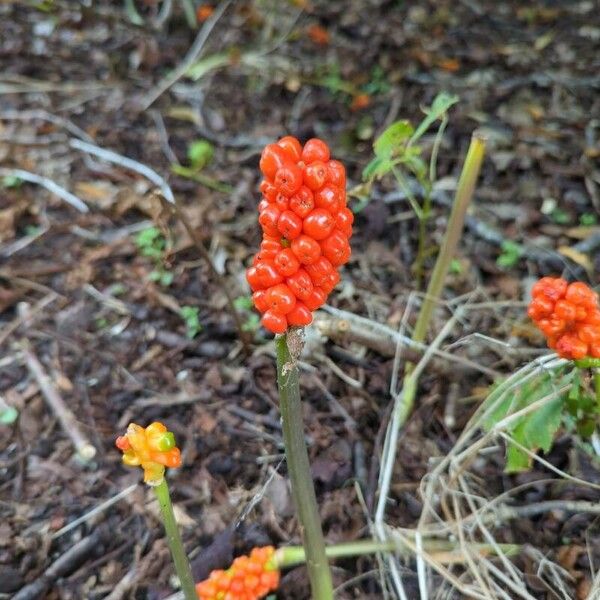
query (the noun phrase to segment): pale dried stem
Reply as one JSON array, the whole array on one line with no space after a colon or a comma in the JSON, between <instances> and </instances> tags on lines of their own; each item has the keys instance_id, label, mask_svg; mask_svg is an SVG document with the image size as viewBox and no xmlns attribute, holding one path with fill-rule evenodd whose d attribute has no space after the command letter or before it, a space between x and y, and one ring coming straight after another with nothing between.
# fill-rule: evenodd
<instances>
[{"instance_id":1,"label":"pale dried stem","mask_svg":"<svg viewBox=\"0 0 600 600\"><path fill-rule=\"evenodd\" d=\"M22 350L23 356L30 373L38 385L47 403L58 419L64 431L71 440L80 458L84 461L90 461L96 454L96 449L81 431L77 420L60 396L43 367L31 349L24 343Z\"/></svg>"}]
</instances>

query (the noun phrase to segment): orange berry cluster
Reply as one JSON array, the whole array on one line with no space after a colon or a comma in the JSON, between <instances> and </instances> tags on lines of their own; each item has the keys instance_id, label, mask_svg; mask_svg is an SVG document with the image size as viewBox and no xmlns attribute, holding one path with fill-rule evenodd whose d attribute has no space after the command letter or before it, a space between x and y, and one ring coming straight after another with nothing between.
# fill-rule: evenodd
<instances>
[{"instance_id":1,"label":"orange berry cluster","mask_svg":"<svg viewBox=\"0 0 600 600\"><path fill-rule=\"evenodd\" d=\"M572 360L577 360L587 357L600 358L600 308L598 304L598 295L589 286L581 282L568 283L564 279L558 278L544 277L535 284L532 290L532 300L528 309L528 314L547 338L548 346L556 351L559 356Z\"/></svg>"},{"instance_id":2,"label":"orange berry cluster","mask_svg":"<svg viewBox=\"0 0 600 600\"><path fill-rule=\"evenodd\" d=\"M181 466L181 456L180 451L177 447L173 433L167 430L166 426L159 422L155 422L144 428L134 423L129 424L126 434L117 438L116 445L124 453L122 459L127 466L141 466L144 471L144 481L150 485L158 485L163 481L165 467L177 468Z\"/></svg>"},{"instance_id":3,"label":"orange berry cluster","mask_svg":"<svg viewBox=\"0 0 600 600\"><path fill-rule=\"evenodd\" d=\"M346 179L344 166L338 160L331 160L328 146L319 139L309 139L303 147L293 136L286 136L274 144L267 145L261 155L260 168L264 176L260 186L263 197L258 206L260 223L263 233L261 247L246 275L253 294L254 305L263 315L261 322L265 328L274 333L284 333L289 326L304 326L312 323L312 312L321 306L341 278L336 268L348 262L351 252L349 242L352 232L353 214L346 206Z\"/></svg>"},{"instance_id":4,"label":"orange berry cluster","mask_svg":"<svg viewBox=\"0 0 600 600\"><path fill-rule=\"evenodd\" d=\"M208 579L195 585L199 600L258 600L277 588L280 577L278 566L274 557L275 549L270 546L253 549L249 556L243 556L236 558L229 569L212 571Z\"/></svg>"}]
</instances>

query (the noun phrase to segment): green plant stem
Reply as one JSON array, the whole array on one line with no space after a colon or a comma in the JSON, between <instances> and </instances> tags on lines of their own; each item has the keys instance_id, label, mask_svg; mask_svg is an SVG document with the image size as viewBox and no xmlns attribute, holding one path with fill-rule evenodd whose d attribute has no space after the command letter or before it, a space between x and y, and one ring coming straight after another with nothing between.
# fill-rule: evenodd
<instances>
[{"instance_id":1,"label":"green plant stem","mask_svg":"<svg viewBox=\"0 0 600 600\"><path fill-rule=\"evenodd\" d=\"M180 581L185 600L197 600L197 595L193 578L187 556L184 549L178 526L176 522L174 514L168 486L166 479L163 478L162 482L154 488L155 493L158 500L169 546L177 575Z\"/></svg>"},{"instance_id":2,"label":"green plant stem","mask_svg":"<svg viewBox=\"0 0 600 600\"><path fill-rule=\"evenodd\" d=\"M458 243L462 234L467 210L473 195L476 181L479 174L485 151L485 140L475 134L472 138L459 181L455 198L449 219L448 225L425 296L413 333L413 340L417 342L424 342L434 308L441 294L451 261L455 254Z\"/></svg>"},{"instance_id":3,"label":"green plant stem","mask_svg":"<svg viewBox=\"0 0 600 600\"><path fill-rule=\"evenodd\" d=\"M410 551L409 547L401 542L392 540L382 541L368 539L328 546L325 548L326 556L330 559L343 558L368 555L383 552L403 552ZM276 554L276 562L280 569L289 568L306 562L305 549L301 546L287 546L279 549ZM461 551L460 545L456 542L450 542L442 540L423 541L423 548L426 552L433 553L440 552L449 553L457 550ZM489 544L474 543L468 546L473 550L484 553L494 553L496 548ZM522 547L516 544L499 544L495 547L499 548L507 555L515 555Z\"/></svg>"},{"instance_id":4,"label":"green plant stem","mask_svg":"<svg viewBox=\"0 0 600 600\"><path fill-rule=\"evenodd\" d=\"M595 368L593 371L593 377L594 387L597 405L598 409L600 409L600 368Z\"/></svg>"},{"instance_id":5,"label":"green plant stem","mask_svg":"<svg viewBox=\"0 0 600 600\"><path fill-rule=\"evenodd\" d=\"M415 278L415 285L416 289L420 289L423 275L423 267L425 260L426 250L427 228L432 209L431 200L431 184L423 184L424 192L423 204L421 208L421 215L418 220L419 221L418 242L418 248L414 266Z\"/></svg>"},{"instance_id":6,"label":"green plant stem","mask_svg":"<svg viewBox=\"0 0 600 600\"><path fill-rule=\"evenodd\" d=\"M307 559L307 567L312 593L313 600L331 600L333 596L333 587L318 510L316 496L310 470L307 448L305 443L301 401L300 397L298 367L288 348L288 336L292 343L292 347L296 349L300 339L298 331L293 332L276 337L277 375L285 452L292 490L301 527L303 543Z\"/></svg>"},{"instance_id":7,"label":"green plant stem","mask_svg":"<svg viewBox=\"0 0 600 600\"><path fill-rule=\"evenodd\" d=\"M447 229L441 246L438 255L414 329L412 339L419 344L424 342L435 306L441 295L447 274L463 230L466 213L474 192L476 182L485 153L485 140L475 133L472 138L459 180L455 198L450 215ZM414 368L414 363L407 363L405 372L403 396L403 414L408 416L411 412L416 394L418 380L410 376Z\"/></svg>"},{"instance_id":8,"label":"green plant stem","mask_svg":"<svg viewBox=\"0 0 600 600\"><path fill-rule=\"evenodd\" d=\"M600 358L587 357L582 359L576 360L574 362L576 366L580 369L600 369Z\"/></svg>"},{"instance_id":9,"label":"green plant stem","mask_svg":"<svg viewBox=\"0 0 600 600\"><path fill-rule=\"evenodd\" d=\"M325 549L326 556L330 559L349 557L373 554L381 552L392 552L396 550L398 545L392 541L387 541L383 542L369 539L328 546ZM281 548L277 553L278 557L277 562L280 568L287 568L304 563L306 559L304 547L300 546L291 546Z\"/></svg>"}]
</instances>

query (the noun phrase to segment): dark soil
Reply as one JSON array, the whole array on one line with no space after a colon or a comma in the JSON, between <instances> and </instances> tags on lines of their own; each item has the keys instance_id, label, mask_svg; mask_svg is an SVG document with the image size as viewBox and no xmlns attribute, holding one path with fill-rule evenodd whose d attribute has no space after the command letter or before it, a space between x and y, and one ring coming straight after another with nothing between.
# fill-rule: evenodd
<instances>
[{"instance_id":1,"label":"dark soil","mask_svg":"<svg viewBox=\"0 0 600 600\"><path fill-rule=\"evenodd\" d=\"M0 2L0 169L20 168L48 178L83 199L91 210L85 215L39 186L5 179L0 192L0 396L20 413L14 425L0 427L0 597L65 599L166 598L171 592L172 567L151 492L141 485L123 499L56 538L55 533L140 479L140 472L123 467L113 441L130 422L164 421L176 434L185 462L169 479L198 579L255 545L299 543L299 532L285 478L272 346L265 331L258 330L246 354L220 287L182 226L163 203L153 183L128 169L87 155L69 145L85 133L93 143L143 163L165 176L235 298L249 294L243 273L260 241L256 217L259 154L263 145L288 132L300 138L323 137L346 165L352 189L372 156L372 139L398 117L416 122L441 90L458 94L440 152L438 176L453 188L473 130L480 128L489 138L489 150L456 264L444 293L449 300L476 290L481 300L514 301L471 316L448 341L468 340L452 352L506 375L544 348L519 305L537 275L554 273L598 284L600 235L594 219L600 214L600 18L593 2L383 1L232 2L207 40L200 61L223 52L229 59L197 81L182 77L145 110L143 100L182 62L197 33L186 25L177 2L161 30L151 27L162 2L137 2L144 25L131 24L122 2ZM329 543L364 538L369 522L357 490L372 511L384 434L392 400L389 391L394 356L347 341L334 342L313 334L302 383L307 433L324 528ZM406 201L393 201L393 184L384 180L356 219L352 258L329 304L398 328L415 283L416 222ZM401 435L388 516L390 526L415 527L420 514L419 483L435 457L446 455L491 381L484 373L457 370L440 360L421 377L417 406ZM598 528L593 515L551 512L506 523L501 541L530 544L569 570L571 598L585 598L600 558ZM542 467L519 477L504 475L501 451L485 465L488 494L497 495L522 483L541 480L512 498L519 505L546 500L599 500L595 489L554 481ZM22 360L25 346L37 357L98 455L88 464L76 459L71 441ZM345 587L339 598L382 598L375 561L365 558L336 562L337 583L372 572ZM216 155L201 174L232 189L224 193L170 172L174 160L187 164L186 147L198 138L211 141ZM547 460L571 474L597 484L600 470L569 434L563 434ZM156 263L135 244L136 234L154 223L168 240L166 255ZM305 570L300 567L285 574L277 598L308 598ZM440 195L428 233L431 245L439 244L449 213ZM506 268L495 262L508 240L523 245L523 255ZM190 340L179 309L197 306L201 331ZM563 598L540 584L533 570L528 588L535 598ZM418 598L416 569L408 562L404 585ZM327 30L329 42L319 45L307 34L315 24ZM354 110L352 97L366 91L371 97L367 108ZM150 279L153 270L173 275L168 287ZM353 386L331 369L331 360L359 385ZM434 325L439 330L449 314L441 309ZM511 343L511 352L489 338ZM448 398L455 408L448 422Z\"/></svg>"}]
</instances>

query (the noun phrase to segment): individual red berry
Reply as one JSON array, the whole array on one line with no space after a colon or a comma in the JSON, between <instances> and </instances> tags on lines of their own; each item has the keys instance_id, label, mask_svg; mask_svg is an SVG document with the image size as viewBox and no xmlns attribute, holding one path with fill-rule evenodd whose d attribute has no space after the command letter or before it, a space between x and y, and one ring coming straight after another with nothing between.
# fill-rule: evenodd
<instances>
[{"instance_id":1,"label":"individual red berry","mask_svg":"<svg viewBox=\"0 0 600 600\"><path fill-rule=\"evenodd\" d=\"M268 207L270 206L270 205L269 201L265 198L264 198L260 200L257 209L258 207L258 212L261 213Z\"/></svg>"},{"instance_id":2,"label":"individual red berry","mask_svg":"<svg viewBox=\"0 0 600 600\"><path fill-rule=\"evenodd\" d=\"M576 360L582 359L587 355L588 345L576 336L571 334L565 334L557 341L556 346L557 353L565 358Z\"/></svg>"},{"instance_id":3,"label":"individual red berry","mask_svg":"<svg viewBox=\"0 0 600 600\"><path fill-rule=\"evenodd\" d=\"M351 237L352 233L352 225L354 221L354 216L351 210L345 207L340 210L336 216L336 228L340 230L347 238Z\"/></svg>"},{"instance_id":4,"label":"individual red berry","mask_svg":"<svg viewBox=\"0 0 600 600\"><path fill-rule=\"evenodd\" d=\"M346 237L338 230L334 230L331 235L321 242L321 249L324 256L329 259L334 266L339 266L344 264L350 259L351 250Z\"/></svg>"},{"instance_id":5,"label":"individual red berry","mask_svg":"<svg viewBox=\"0 0 600 600\"><path fill-rule=\"evenodd\" d=\"M270 309L280 314L286 315L288 313L293 309L296 303L296 297L286 284L278 284L278 285L271 287L267 292L266 298L269 305Z\"/></svg>"},{"instance_id":6,"label":"individual red berry","mask_svg":"<svg viewBox=\"0 0 600 600\"><path fill-rule=\"evenodd\" d=\"M295 195L290 198L289 203L289 208L299 216L302 218L306 217L314 207L314 198L313 193L307 186L302 186Z\"/></svg>"},{"instance_id":7,"label":"individual red berry","mask_svg":"<svg viewBox=\"0 0 600 600\"><path fill-rule=\"evenodd\" d=\"M577 307L571 302L567 300L561 299L556 302L554 309L554 315L560 319L567 321L574 321L577 315Z\"/></svg>"},{"instance_id":8,"label":"individual red berry","mask_svg":"<svg viewBox=\"0 0 600 600\"><path fill-rule=\"evenodd\" d=\"M259 290L265 287L262 282L260 275L259 270L257 266L253 266L248 268L246 272L246 278L248 283L253 291Z\"/></svg>"},{"instance_id":9,"label":"individual red berry","mask_svg":"<svg viewBox=\"0 0 600 600\"><path fill-rule=\"evenodd\" d=\"M265 289L283 282L283 278L276 269L273 261L268 261L266 260L259 263L256 268L261 287L256 289Z\"/></svg>"},{"instance_id":10,"label":"individual red berry","mask_svg":"<svg viewBox=\"0 0 600 600\"><path fill-rule=\"evenodd\" d=\"M321 248L318 242L306 235L301 235L292 241L291 248L301 264L308 265L314 263L318 259L321 254Z\"/></svg>"},{"instance_id":11,"label":"individual red berry","mask_svg":"<svg viewBox=\"0 0 600 600\"><path fill-rule=\"evenodd\" d=\"M343 203L343 198L339 188L332 186L326 186L315 192L314 199L315 207L326 209L333 215L338 213Z\"/></svg>"},{"instance_id":12,"label":"individual red berry","mask_svg":"<svg viewBox=\"0 0 600 600\"><path fill-rule=\"evenodd\" d=\"M287 320L289 325L296 326L305 326L309 325L312 321L312 314L309 308L305 304L301 302L297 302L293 310L287 314Z\"/></svg>"},{"instance_id":13,"label":"individual red berry","mask_svg":"<svg viewBox=\"0 0 600 600\"><path fill-rule=\"evenodd\" d=\"M266 295L267 294L266 290L259 290L253 293L252 298L254 305L258 311L262 313L268 310L269 306Z\"/></svg>"},{"instance_id":14,"label":"individual red berry","mask_svg":"<svg viewBox=\"0 0 600 600\"><path fill-rule=\"evenodd\" d=\"M547 317L551 315L554 309L554 302L548 298L544 296L538 296L533 299L529 306L528 311L529 316L533 319L538 319L542 317Z\"/></svg>"},{"instance_id":15,"label":"individual red berry","mask_svg":"<svg viewBox=\"0 0 600 600\"><path fill-rule=\"evenodd\" d=\"M325 163L330 159L330 152L326 143L317 138L312 138L306 142L303 148L301 156L302 160L307 164L319 161Z\"/></svg>"},{"instance_id":16,"label":"individual red berry","mask_svg":"<svg viewBox=\"0 0 600 600\"><path fill-rule=\"evenodd\" d=\"M580 324L577 330L578 337L583 341L589 344L593 344L600 343L600 329L597 325L584 323Z\"/></svg>"},{"instance_id":17,"label":"individual red berry","mask_svg":"<svg viewBox=\"0 0 600 600\"><path fill-rule=\"evenodd\" d=\"M273 204L269 204L259 215L259 222L265 233L276 236L278 234L277 223L281 213L277 207Z\"/></svg>"},{"instance_id":18,"label":"individual red berry","mask_svg":"<svg viewBox=\"0 0 600 600\"><path fill-rule=\"evenodd\" d=\"M314 286L320 286L327 281L330 275L335 272L335 269L329 260L324 256L320 256L316 262L310 265L306 265L305 269L309 276L310 276Z\"/></svg>"},{"instance_id":19,"label":"individual red berry","mask_svg":"<svg viewBox=\"0 0 600 600\"><path fill-rule=\"evenodd\" d=\"M339 282L341 280L341 276L337 270L333 269L331 273L330 272L325 281L320 284L320 286L325 292L327 294L331 293L335 287Z\"/></svg>"},{"instance_id":20,"label":"individual red berry","mask_svg":"<svg viewBox=\"0 0 600 600\"><path fill-rule=\"evenodd\" d=\"M269 144L264 149L261 155L259 166L262 173L270 179L274 179L277 171L281 167L289 160L286 150L277 144Z\"/></svg>"},{"instance_id":21,"label":"individual red berry","mask_svg":"<svg viewBox=\"0 0 600 600\"><path fill-rule=\"evenodd\" d=\"M293 211L287 210L281 214L277 223L278 231L288 240L294 240L302 233L302 220Z\"/></svg>"},{"instance_id":22,"label":"individual red berry","mask_svg":"<svg viewBox=\"0 0 600 600\"><path fill-rule=\"evenodd\" d=\"M289 207L290 199L282 193L278 193L275 198L273 203L282 213L290 208Z\"/></svg>"},{"instance_id":23,"label":"individual red berry","mask_svg":"<svg viewBox=\"0 0 600 600\"><path fill-rule=\"evenodd\" d=\"M263 315L261 321L262 325L268 330L273 333L278 334L284 333L287 329L288 324L285 316L279 313L272 310L267 310Z\"/></svg>"},{"instance_id":24,"label":"individual red berry","mask_svg":"<svg viewBox=\"0 0 600 600\"><path fill-rule=\"evenodd\" d=\"M285 150L288 156L292 161L297 162L301 160L302 147L299 141L295 137L291 136L284 136L276 143Z\"/></svg>"},{"instance_id":25,"label":"individual red berry","mask_svg":"<svg viewBox=\"0 0 600 600\"><path fill-rule=\"evenodd\" d=\"M279 273L285 277L289 277L296 273L300 267L300 263L291 248L284 248L278 253L274 259L274 264Z\"/></svg>"},{"instance_id":26,"label":"individual red berry","mask_svg":"<svg viewBox=\"0 0 600 600\"><path fill-rule=\"evenodd\" d=\"M263 239L260 245L260 253L263 258L266 259L274 260L278 253L282 250L282 246L280 240L267 239Z\"/></svg>"},{"instance_id":27,"label":"individual red berry","mask_svg":"<svg viewBox=\"0 0 600 600\"><path fill-rule=\"evenodd\" d=\"M544 296L555 301L563 297L567 291L568 283L563 279L558 278L544 277L535 284L532 289L532 297Z\"/></svg>"},{"instance_id":28,"label":"individual red berry","mask_svg":"<svg viewBox=\"0 0 600 600\"><path fill-rule=\"evenodd\" d=\"M299 190L302 185L303 179L303 171L295 164L290 162L284 164L277 170L274 181L275 185L280 192L289 197L295 194Z\"/></svg>"},{"instance_id":29,"label":"individual red berry","mask_svg":"<svg viewBox=\"0 0 600 600\"><path fill-rule=\"evenodd\" d=\"M270 181L266 180L262 180L259 188L261 192L267 201L272 202L274 201L278 191L275 185Z\"/></svg>"},{"instance_id":30,"label":"individual red berry","mask_svg":"<svg viewBox=\"0 0 600 600\"><path fill-rule=\"evenodd\" d=\"M558 319L554 316L549 317L551 318L544 319L540 319L537 324L541 331L547 336L552 336L556 337L561 335L565 330L566 325L565 321Z\"/></svg>"},{"instance_id":31,"label":"individual red berry","mask_svg":"<svg viewBox=\"0 0 600 600\"><path fill-rule=\"evenodd\" d=\"M319 161L305 166L303 172L303 176L304 184L312 190L317 190L324 186L327 179L327 170L326 165L322 162Z\"/></svg>"},{"instance_id":32,"label":"individual red berry","mask_svg":"<svg viewBox=\"0 0 600 600\"><path fill-rule=\"evenodd\" d=\"M336 160L330 160L326 163L327 171L327 181L333 185L339 188L343 191L345 191L346 185L346 176L345 169L342 163Z\"/></svg>"},{"instance_id":33,"label":"individual red berry","mask_svg":"<svg viewBox=\"0 0 600 600\"><path fill-rule=\"evenodd\" d=\"M568 286L565 295L566 300L576 305L581 305L587 307L592 307L596 306L598 299L596 293L583 282L574 282Z\"/></svg>"},{"instance_id":34,"label":"individual red berry","mask_svg":"<svg viewBox=\"0 0 600 600\"><path fill-rule=\"evenodd\" d=\"M304 300L305 304L310 311L315 310L321 307L326 301L327 295L321 288L315 287L312 291Z\"/></svg>"},{"instance_id":35,"label":"individual red berry","mask_svg":"<svg viewBox=\"0 0 600 600\"><path fill-rule=\"evenodd\" d=\"M329 211L323 208L316 208L306 216L303 222L303 233L312 238L318 241L326 238L332 233L335 223L334 219Z\"/></svg>"},{"instance_id":36,"label":"individual red berry","mask_svg":"<svg viewBox=\"0 0 600 600\"><path fill-rule=\"evenodd\" d=\"M312 293L314 286L311 279L305 269L301 268L294 274L286 279L286 283L291 290L299 300L304 300Z\"/></svg>"}]
</instances>

